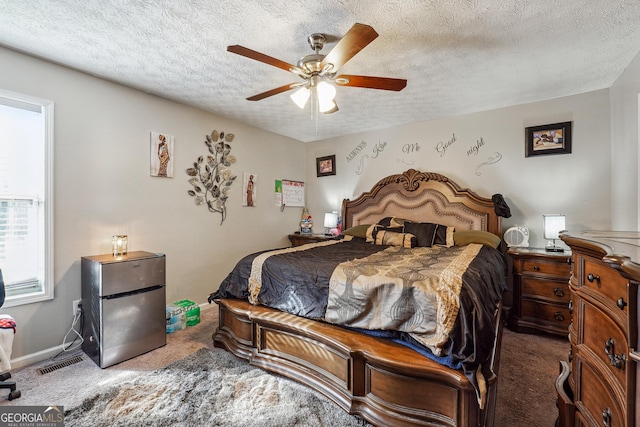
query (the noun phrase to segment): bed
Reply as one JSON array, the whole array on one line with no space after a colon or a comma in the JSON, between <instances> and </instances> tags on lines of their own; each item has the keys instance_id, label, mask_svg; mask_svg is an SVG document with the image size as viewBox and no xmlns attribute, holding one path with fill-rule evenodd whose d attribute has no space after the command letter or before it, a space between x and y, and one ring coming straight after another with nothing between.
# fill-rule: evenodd
<instances>
[{"instance_id":1,"label":"bed","mask_svg":"<svg viewBox=\"0 0 640 427\"><path fill-rule=\"evenodd\" d=\"M378 426L493 426L502 328L501 296L506 287L504 255L500 250L501 222L493 199L481 197L442 175L409 169L403 173L386 177L358 198L343 201L342 212L345 235L336 240L251 254L242 259L217 290L209 298L219 306L219 325L213 336L214 345L245 359L251 364L298 381L325 395L346 411ZM425 315L385 302L399 291L404 297L408 282L412 284L411 297ZM376 277L384 264L385 271L399 271L398 287L388 284L394 279ZM296 257L302 259L303 270L278 270L273 264L278 260L289 269ZM452 297L422 295L420 288L439 288ZM424 272L433 268L439 281L450 280L446 287L432 283ZM429 244L417 246L415 236L432 239ZM435 225L438 232L420 234L426 227ZM284 288L275 287L276 277L285 278ZM309 296L300 290L305 287L318 294ZM369 302L372 294L382 305ZM436 259L435 265L425 263L427 258ZM396 265L396 260L407 260L408 264ZM309 285L306 280L321 282Z\"/></svg>"}]
</instances>

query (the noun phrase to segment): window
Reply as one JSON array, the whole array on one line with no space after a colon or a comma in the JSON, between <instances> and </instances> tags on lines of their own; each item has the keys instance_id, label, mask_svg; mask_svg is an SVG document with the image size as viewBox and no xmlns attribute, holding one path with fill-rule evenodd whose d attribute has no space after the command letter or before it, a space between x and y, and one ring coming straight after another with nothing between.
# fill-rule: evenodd
<instances>
[{"instance_id":1,"label":"window","mask_svg":"<svg viewBox=\"0 0 640 427\"><path fill-rule=\"evenodd\" d=\"M6 297L5 306L13 306L53 298L53 170L53 102L0 90L0 263L5 283Z\"/></svg>"}]
</instances>

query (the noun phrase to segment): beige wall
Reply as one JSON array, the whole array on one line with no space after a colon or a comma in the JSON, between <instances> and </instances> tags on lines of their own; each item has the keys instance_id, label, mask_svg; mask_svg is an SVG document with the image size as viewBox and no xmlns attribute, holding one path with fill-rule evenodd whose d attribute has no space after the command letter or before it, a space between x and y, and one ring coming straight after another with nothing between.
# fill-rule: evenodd
<instances>
[{"instance_id":1,"label":"beige wall","mask_svg":"<svg viewBox=\"0 0 640 427\"><path fill-rule=\"evenodd\" d=\"M323 212L340 209L342 198L352 198L371 188L380 178L412 168L442 173L484 196L503 193L514 215L502 223L504 229L512 225L528 226L533 246L542 246L542 214L566 213L568 229L602 229L624 225L628 230L637 226L638 115L637 102L639 59L634 62L612 89L502 109L412 124L305 144L170 101L0 48L0 88L55 101L55 300L2 310L12 314L20 326L13 348L18 365L53 354L71 325L71 303L80 297L80 256L110 252L110 236L119 232L130 236L130 250L158 251L167 254L167 301L187 298L203 303L241 256L255 250L287 245L286 235L296 229L302 209L296 208L281 210L273 206L273 180L282 178L306 180L306 194L316 231L321 231ZM232 168L239 180L232 188L227 220L220 226L219 217L194 204L186 192L190 188L185 171L204 150L204 135L215 129L236 134L232 152L239 160ZM573 150L572 154L524 158L524 127L565 121L573 121ZM171 179L149 177L149 134L152 130L175 135L175 177ZM244 171L258 175L258 207L242 207L242 178ZM336 154L338 175L316 178L315 157ZM441 144L449 145L444 155L436 148Z\"/></svg>"},{"instance_id":2,"label":"beige wall","mask_svg":"<svg viewBox=\"0 0 640 427\"><path fill-rule=\"evenodd\" d=\"M512 217L503 221L503 229L513 225L529 227L532 246L545 246L542 234L542 214L564 213L568 229L606 229L610 227L610 187L611 163L608 89L580 95L455 117L429 121L326 140L307 145L307 175L308 203L313 217L320 217L324 211L340 209L342 198L351 198L369 190L382 177L412 168L441 173L451 178L461 186L470 188L486 198L500 192L511 207ZM571 154L525 157L525 127L573 121L573 148ZM336 154L337 176L316 178L315 157ZM449 145L444 155L436 149L439 144ZM349 160L350 154L365 142L366 146ZM454 134L455 142L448 144Z\"/></svg>"},{"instance_id":3,"label":"beige wall","mask_svg":"<svg viewBox=\"0 0 640 427\"><path fill-rule=\"evenodd\" d=\"M130 250L143 250L166 253L167 259L167 301L189 298L201 304L214 291L240 257L251 251L289 244L286 235L296 229L301 209L279 209L273 205L274 179L305 179L305 144L208 113L0 48L0 88L54 101L55 105L55 231L55 300L4 309L16 319L19 331L14 342L14 359L42 352L41 357L57 349L71 325L72 301L80 298L80 260L81 256L110 253L112 234L128 234ZM208 212L204 206L196 206L187 192L191 188L185 171L200 155L207 154L203 140L213 129L235 133L232 152L238 160L232 169L238 177L227 204L228 217L220 226L220 216ZM150 177L150 131L163 132L175 136L175 175L173 179ZM244 172L257 174L257 207L242 207L242 181Z\"/></svg>"},{"instance_id":4,"label":"beige wall","mask_svg":"<svg viewBox=\"0 0 640 427\"><path fill-rule=\"evenodd\" d=\"M639 161L639 116L638 105L640 101L638 97L640 90L640 54L631 63L610 89L611 97L611 124L612 142L611 146L612 176L611 201L612 207L612 228L620 230L640 230L640 201L638 184L639 180Z\"/></svg>"}]
</instances>

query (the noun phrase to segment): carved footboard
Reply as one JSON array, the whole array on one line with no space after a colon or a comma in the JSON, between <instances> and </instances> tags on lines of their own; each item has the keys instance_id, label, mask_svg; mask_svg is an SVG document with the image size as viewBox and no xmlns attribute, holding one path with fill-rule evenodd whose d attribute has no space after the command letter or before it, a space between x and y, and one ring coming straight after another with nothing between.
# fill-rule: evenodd
<instances>
[{"instance_id":1,"label":"carved footboard","mask_svg":"<svg viewBox=\"0 0 640 427\"><path fill-rule=\"evenodd\" d=\"M349 413L358 415L377 426L462 426L467 427L492 426L494 410L501 337L501 310L497 310L494 349L491 365L485 368L488 390L487 403L484 410L480 410L474 388L463 373L438 364L401 345L321 322L310 320L261 306L255 306L240 300L227 299L215 301L220 306L219 326L213 337L215 347L223 347L237 356L248 360L251 364L293 379L308 386L325 395Z\"/></svg>"}]
</instances>

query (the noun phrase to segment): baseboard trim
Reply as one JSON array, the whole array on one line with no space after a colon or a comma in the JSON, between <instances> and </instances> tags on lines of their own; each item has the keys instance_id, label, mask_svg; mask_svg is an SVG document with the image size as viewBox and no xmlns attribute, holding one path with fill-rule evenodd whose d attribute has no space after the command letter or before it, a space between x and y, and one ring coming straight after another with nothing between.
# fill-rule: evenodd
<instances>
[{"instance_id":1,"label":"baseboard trim","mask_svg":"<svg viewBox=\"0 0 640 427\"><path fill-rule=\"evenodd\" d=\"M11 368L15 369L43 361L51 358L63 351L63 344L55 346L33 353L22 356L16 358L11 360ZM210 309L213 305L207 302L198 305L202 311ZM70 355L75 353L80 348L74 350L69 353Z\"/></svg>"},{"instance_id":2,"label":"baseboard trim","mask_svg":"<svg viewBox=\"0 0 640 427\"><path fill-rule=\"evenodd\" d=\"M12 369L15 369L50 359L58 354L63 351L63 345L59 345L54 347L53 347L19 357L11 360L11 365ZM79 348L75 350L73 352L74 354Z\"/></svg>"}]
</instances>

